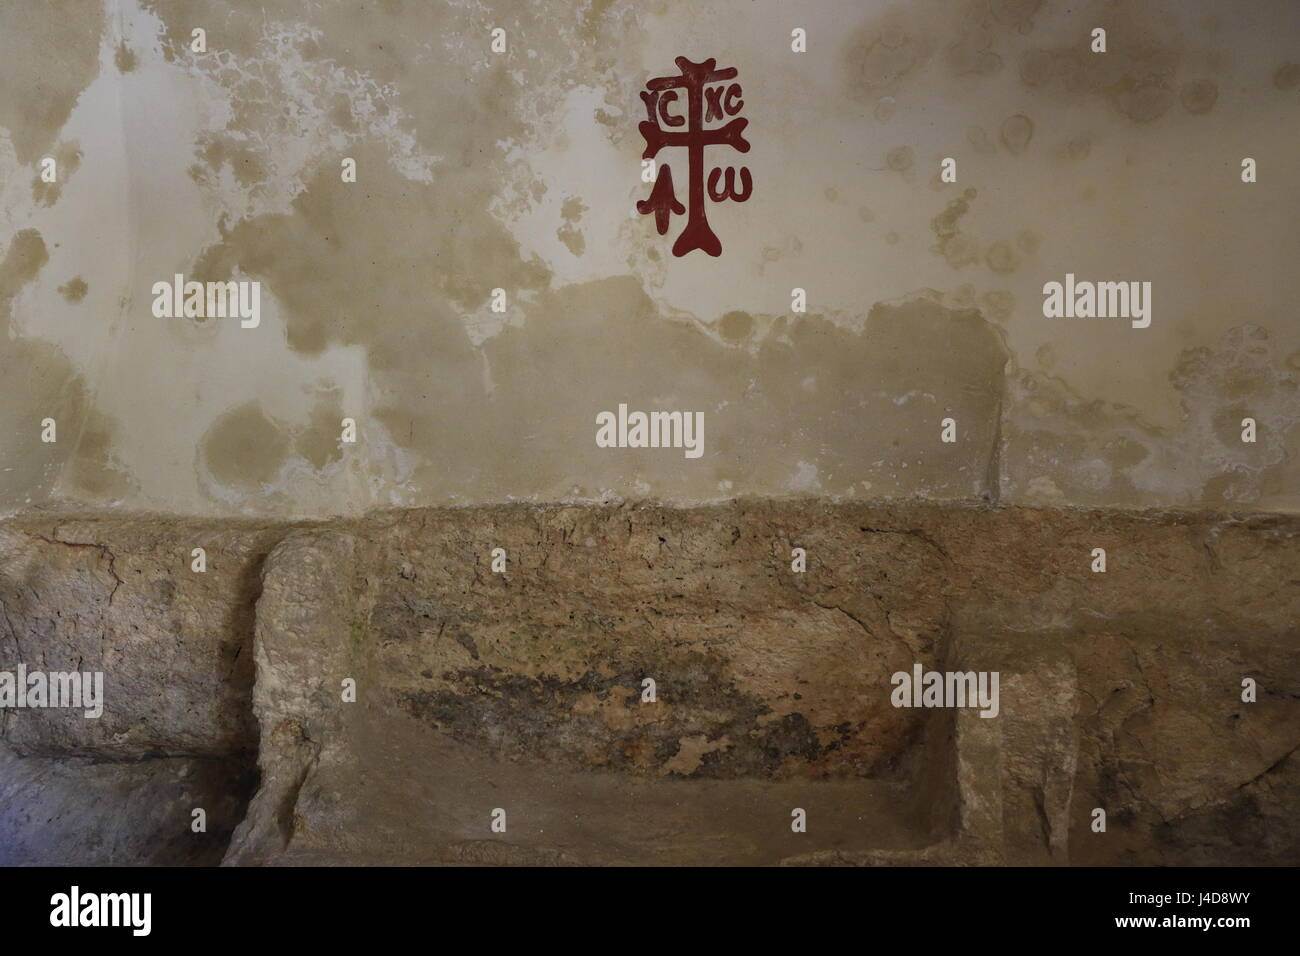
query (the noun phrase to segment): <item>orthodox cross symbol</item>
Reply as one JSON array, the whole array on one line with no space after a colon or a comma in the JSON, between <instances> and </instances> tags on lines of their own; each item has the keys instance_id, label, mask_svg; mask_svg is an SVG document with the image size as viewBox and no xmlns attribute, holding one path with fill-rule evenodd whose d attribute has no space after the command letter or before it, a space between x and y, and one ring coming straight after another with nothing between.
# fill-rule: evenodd
<instances>
[{"instance_id":1,"label":"orthodox cross symbol","mask_svg":"<svg viewBox=\"0 0 1300 956\"><path fill-rule=\"evenodd\" d=\"M665 147L686 147L689 173L688 210L676 198L670 166L662 162L649 198L636 202L639 214L653 214L659 235L666 233L671 216L687 213L687 223L673 245L672 255L680 257L698 248L714 258L722 252L720 241L708 223L705 205L705 147L729 146L744 154L751 147L742 134L749 120L735 117L720 127L708 128L708 123L737 115L744 106L739 83L721 84L737 76L736 68L717 69L713 57L697 64L681 56L675 59L680 75L650 78L641 94L649 118L638 125L646 143L643 159L652 159ZM735 190L736 169L714 167L707 175L708 198L717 203L729 199L744 203L752 193L752 177L747 167L740 168L741 193ZM683 88L686 92L685 115L671 111ZM720 178L724 188L717 189Z\"/></svg>"}]
</instances>

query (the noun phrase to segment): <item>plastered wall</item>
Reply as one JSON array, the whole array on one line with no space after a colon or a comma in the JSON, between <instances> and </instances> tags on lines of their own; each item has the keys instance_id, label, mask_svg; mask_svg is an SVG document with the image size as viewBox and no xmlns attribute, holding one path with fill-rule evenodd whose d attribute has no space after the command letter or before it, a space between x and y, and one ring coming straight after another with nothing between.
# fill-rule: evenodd
<instances>
[{"instance_id":1,"label":"plastered wall","mask_svg":"<svg viewBox=\"0 0 1300 956\"><path fill-rule=\"evenodd\" d=\"M1290 2L882 2L538 3L9 0L0 7L0 513L93 507L211 515L325 516L398 506L646 498L684 505L750 495L1296 511L1300 506L1300 268L1300 136L1300 6ZM644 199L641 89L681 56L737 68L751 151L712 159L752 171L750 199L708 206L723 254L678 257L635 203ZM1151 282L1150 320L1045 318L1043 286L1070 273L1082 279ZM704 450L598 447L595 415L618 408L703 412ZM173 278L259 282L260 321L155 316L153 285ZM1107 30L1107 52L1090 52L1093 28ZM1244 157L1257 161L1257 182L1241 181ZM942 159L956 159L956 183L941 180ZM1257 421L1256 442L1241 441L1244 417ZM807 52L792 51L793 29L806 30ZM356 422L356 442L341 441L343 418ZM356 160L356 182L343 182L343 159ZM954 420L956 441L941 441L942 419Z\"/></svg>"}]
</instances>

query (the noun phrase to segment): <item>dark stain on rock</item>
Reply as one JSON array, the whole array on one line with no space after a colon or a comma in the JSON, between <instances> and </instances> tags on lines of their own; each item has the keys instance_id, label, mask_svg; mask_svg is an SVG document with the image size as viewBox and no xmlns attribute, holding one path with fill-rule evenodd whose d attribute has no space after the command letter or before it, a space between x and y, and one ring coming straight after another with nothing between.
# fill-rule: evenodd
<instances>
[{"instance_id":1,"label":"dark stain on rock","mask_svg":"<svg viewBox=\"0 0 1300 956\"><path fill-rule=\"evenodd\" d=\"M688 660L668 665L662 660L654 665L663 693L671 693L671 716L623 730L612 729L601 716L578 707L579 698L595 698L621 707L640 708L638 688L645 668L625 669L607 678L594 669L571 681L545 676L533 678L484 666L442 675L453 687L437 691L409 691L401 697L402 707L450 735L510 759L532 756L571 766L591 766L653 774L669 772L665 766L678 753L683 738L704 737L711 741L727 740L730 745L708 751L689 775L702 778L781 777L800 767L812 767L828 752L801 713L772 718L769 706L741 693L727 680L720 661L694 654Z\"/></svg>"},{"instance_id":2,"label":"dark stain on rock","mask_svg":"<svg viewBox=\"0 0 1300 956\"><path fill-rule=\"evenodd\" d=\"M468 632L462 631L458 631L453 635L453 639L469 653L472 658L476 661L480 659L478 649L473 637Z\"/></svg>"}]
</instances>

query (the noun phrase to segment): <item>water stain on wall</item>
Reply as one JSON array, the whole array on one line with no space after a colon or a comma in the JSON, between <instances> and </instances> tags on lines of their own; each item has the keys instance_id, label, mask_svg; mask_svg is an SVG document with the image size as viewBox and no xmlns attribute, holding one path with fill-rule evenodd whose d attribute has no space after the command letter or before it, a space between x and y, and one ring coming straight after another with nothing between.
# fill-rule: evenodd
<instances>
[{"instance_id":1,"label":"water stain on wall","mask_svg":"<svg viewBox=\"0 0 1300 956\"><path fill-rule=\"evenodd\" d=\"M978 194L976 189L967 187L958 198L948 202L940 213L930 222L937 241L931 250L945 259L950 266L958 268L977 262L979 257L979 247L977 242L962 232L959 221L970 211L971 204Z\"/></svg>"},{"instance_id":2,"label":"water stain on wall","mask_svg":"<svg viewBox=\"0 0 1300 956\"><path fill-rule=\"evenodd\" d=\"M1015 114L1002 122L999 132L999 138L1005 148L1014 155L1018 155L1027 149L1033 136L1034 125L1031 119L1023 114Z\"/></svg>"},{"instance_id":3,"label":"water stain on wall","mask_svg":"<svg viewBox=\"0 0 1300 956\"><path fill-rule=\"evenodd\" d=\"M117 428L116 422L94 409L89 409L78 436L74 455L69 459L59 478L82 499L98 505L115 505L139 489L137 483L116 458L114 452Z\"/></svg>"},{"instance_id":4,"label":"water stain on wall","mask_svg":"<svg viewBox=\"0 0 1300 956\"><path fill-rule=\"evenodd\" d=\"M69 302L74 304L82 301L85 297L88 291L87 283L78 275L67 282L67 283L58 287L58 292Z\"/></svg>"},{"instance_id":5,"label":"water stain on wall","mask_svg":"<svg viewBox=\"0 0 1300 956\"><path fill-rule=\"evenodd\" d=\"M27 284L34 280L48 261L48 250L39 232L30 229L18 232L10 243L0 266L0 463L0 501L33 502L46 497L73 445L86 405L83 380L61 352L47 342L18 336L10 323L12 303ZM55 420L55 443L40 442L44 420L51 418Z\"/></svg>"},{"instance_id":6,"label":"water stain on wall","mask_svg":"<svg viewBox=\"0 0 1300 956\"><path fill-rule=\"evenodd\" d=\"M207 432L200 444L203 465L215 480L224 485L236 486L250 492L258 492L275 481L289 451L290 439L265 413L258 402L253 401L241 405L223 415Z\"/></svg>"},{"instance_id":7,"label":"water stain on wall","mask_svg":"<svg viewBox=\"0 0 1300 956\"><path fill-rule=\"evenodd\" d=\"M135 54L128 46L124 40L118 46L114 56L114 61L117 68L121 73L128 73L135 69L137 59Z\"/></svg>"},{"instance_id":8,"label":"water stain on wall","mask_svg":"<svg viewBox=\"0 0 1300 956\"><path fill-rule=\"evenodd\" d=\"M1136 123L1148 123L1164 115L1178 98L1178 73L1184 58L1184 43L1176 23L1162 13L1161 5L1138 6L1107 0L1095 0L1082 8L1080 21L1106 31L1106 53L1095 53L1079 39L1068 44L1034 47L1021 58L1019 76L1028 88L1051 93L1060 101L1091 95L1104 98L1120 113ZM1210 99L1205 87L1198 87L1191 98L1198 106Z\"/></svg>"},{"instance_id":9,"label":"water stain on wall","mask_svg":"<svg viewBox=\"0 0 1300 956\"><path fill-rule=\"evenodd\" d=\"M1185 83L1180 92L1180 99L1183 106L1188 112L1194 115L1202 115L1210 112L1216 104L1219 94L1218 85L1212 81L1205 79L1199 79Z\"/></svg>"},{"instance_id":10,"label":"water stain on wall","mask_svg":"<svg viewBox=\"0 0 1300 956\"><path fill-rule=\"evenodd\" d=\"M809 67L824 104L792 100L787 75L754 52L740 58L759 123L783 111L845 129L890 122L889 136L830 147L807 192L815 221L852 253L832 252L803 222L778 223L750 203L747 253L739 236L717 275L669 259L651 225L619 215L640 190L637 87L678 52L665 38L710 35L725 14L685 13L610 0L562 22L542 6L385 3L310 12L287 0L248 9L219 0L180 0L52 25L27 1L6 6L0 21L38 52L63 51L72 66L37 91L32 57L0 57L4 89L0 117L21 167L54 150L60 182L46 185L25 168L6 262L14 262L0 356L40 382L6 407L33 463L3 475L6 506L42 496L74 445L65 491L79 500L139 502L126 466L193 460L170 501L195 509L288 511L511 499L654 497L691 501L741 494L1020 496L1039 503L1285 505L1297 440L1292 370L1152 381L1184 404L1182 427L1106 398L1092 355L1063 329L1046 343L1035 313L1042 272L1059 278L1080 248L1056 222L1015 220L1009 200L1043 202L1100 222L1122 210L1131 172L1159 127L1229 122L1240 114L1239 79L1278 103L1300 85L1300 68L1275 51L1252 80L1228 38L1232 27L1161 4L1090 3L1072 12L1031 0L870 5L825 40L831 55ZM163 249L119 300L104 269L67 251L68 178L102 175L86 120L67 122L86 84L116 83L132 130L144 127L154 71L185 90L183 108L199 116L171 191L188 199L202 226L174 248L176 224L147 216L114 224L128 248ZM264 326L246 341L287 350L284 388L245 379L219 321L176 322L162 331L187 358L213 356L212 380L168 383L193 443L141 451L124 418L138 396L95 411L85 387L146 369L117 335L149 319L141 290L176 269L197 280L255 279L263 284ZM704 463L660 451L596 449L593 416L625 402L634 408L699 410L707 414ZM1132 343L1147 369L1181 365L1178 347L1241 350L1185 317L1170 347L1162 327ZM590 125L610 154L594 152L591 182L562 182L540 159L581 139ZM59 409L61 445L30 452L35 406ZM1227 447L1233 419L1259 407L1267 425L1256 448ZM102 361L69 345L71 316L102 337ZM63 348L38 343L40 303L63 321ZM783 21L776 6L757 6L746 21L756 51L763 30ZM760 138L754 161L792 165L790 143ZM934 182L933 163L959 154L961 186ZM812 315L783 312L792 285L809 286ZM823 308L824 289L860 267L862 279ZM698 308L695 293L721 281L737 294ZM1086 47L1091 25L1107 27L1109 52L1095 56ZM958 419L958 446L936 445L939 420ZM507 29L508 52L490 55L488 29ZM359 444L339 443L342 418L359 421ZM210 53L189 50L193 27L206 28ZM216 404L196 397L218 381L230 393ZM340 180L342 158L357 160L357 182ZM1190 466L1205 432L1215 455ZM1295 351L1294 340L1275 324L1278 350ZM496 288L509 299L504 315L488 306ZM21 331L7 318L22 290ZM17 262L51 261L23 279ZM1257 245L1288 238L1271 226ZM542 209L534 229L520 215Z\"/></svg>"},{"instance_id":11,"label":"water stain on wall","mask_svg":"<svg viewBox=\"0 0 1300 956\"><path fill-rule=\"evenodd\" d=\"M19 42L5 44L5 55L0 57L0 127L7 129L19 162L24 166L33 164L56 140L80 93L99 71L98 50L105 19L99 3L84 3L77 0L12 0L0 6L0 36L18 38Z\"/></svg>"},{"instance_id":12,"label":"water stain on wall","mask_svg":"<svg viewBox=\"0 0 1300 956\"><path fill-rule=\"evenodd\" d=\"M341 389L326 387L319 391L306 426L295 435L293 446L296 453L308 462L317 472L342 459L341 432L344 415Z\"/></svg>"},{"instance_id":13,"label":"water stain on wall","mask_svg":"<svg viewBox=\"0 0 1300 956\"><path fill-rule=\"evenodd\" d=\"M585 248L585 240L578 226L582 216L588 207L577 197L569 197L564 202L561 213L564 222L557 231L557 237L561 239L572 254L578 256L582 254Z\"/></svg>"},{"instance_id":14,"label":"water stain on wall","mask_svg":"<svg viewBox=\"0 0 1300 956\"><path fill-rule=\"evenodd\" d=\"M53 182L46 182L39 173L32 179L32 189L33 199L41 205L50 206L58 201L63 186L70 180L80 167L83 154L77 141L59 143L50 156L55 160L55 168L57 179Z\"/></svg>"},{"instance_id":15,"label":"water stain on wall","mask_svg":"<svg viewBox=\"0 0 1300 956\"><path fill-rule=\"evenodd\" d=\"M1297 476L1293 445L1300 421L1300 376L1273 353L1268 331L1255 325L1233 328L1214 348L1201 347L1185 350L1168 378L1182 397L1183 419L1175 430L1151 425L1140 409L1081 397L1051 373L1049 361L1043 373L1020 369L1012 373L1009 384L1012 401L1006 416L1005 449L1008 469L1004 491L1026 500L1045 503L1127 500L1173 505L1192 499L1208 507L1243 507L1274 499ZM1254 444L1242 441L1243 419L1250 417L1261 423Z\"/></svg>"}]
</instances>

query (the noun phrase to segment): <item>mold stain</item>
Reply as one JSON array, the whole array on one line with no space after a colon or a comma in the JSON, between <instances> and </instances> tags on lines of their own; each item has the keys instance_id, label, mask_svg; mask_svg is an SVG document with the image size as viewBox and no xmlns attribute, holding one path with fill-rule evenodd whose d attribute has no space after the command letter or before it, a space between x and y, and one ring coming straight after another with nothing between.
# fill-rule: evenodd
<instances>
[{"instance_id":1,"label":"mold stain","mask_svg":"<svg viewBox=\"0 0 1300 956\"><path fill-rule=\"evenodd\" d=\"M1004 290L994 290L984 294L981 298L981 303L985 312L994 320L1000 323L1005 323L1012 315L1015 304L1015 298L1011 292Z\"/></svg>"},{"instance_id":2,"label":"mold stain","mask_svg":"<svg viewBox=\"0 0 1300 956\"><path fill-rule=\"evenodd\" d=\"M289 452L290 442L284 431L267 417L258 401L250 401L224 413L215 421L202 438L199 446L203 464L208 474L221 485L255 492L276 480Z\"/></svg>"},{"instance_id":3,"label":"mold stain","mask_svg":"<svg viewBox=\"0 0 1300 956\"><path fill-rule=\"evenodd\" d=\"M969 212L971 202L977 197L977 190L967 187L960 196L948 202L943 211L932 220L931 227L937 241L931 250L945 259L952 268L960 268L978 261L979 257L978 243L962 233L959 220Z\"/></svg>"},{"instance_id":4,"label":"mold stain","mask_svg":"<svg viewBox=\"0 0 1300 956\"><path fill-rule=\"evenodd\" d=\"M911 169L914 161L914 150L909 146L903 145L890 150L886 158L886 162L889 169L896 172L905 172Z\"/></svg>"},{"instance_id":5,"label":"mold stain","mask_svg":"<svg viewBox=\"0 0 1300 956\"><path fill-rule=\"evenodd\" d=\"M1003 60L992 48L993 40L990 34L984 31L973 31L948 47L946 56L949 68L956 76L986 76L996 73L1002 68Z\"/></svg>"},{"instance_id":6,"label":"mold stain","mask_svg":"<svg viewBox=\"0 0 1300 956\"><path fill-rule=\"evenodd\" d=\"M137 484L115 459L112 452L115 430L113 421L92 408L88 413L76 445L76 451L61 473L61 492L72 491L79 498L84 498L102 504L112 504L125 498L137 490Z\"/></svg>"},{"instance_id":7,"label":"mold stain","mask_svg":"<svg viewBox=\"0 0 1300 956\"><path fill-rule=\"evenodd\" d=\"M1135 7L1103 0L1089 4L1078 15L1081 22L1107 30L1107 53L1094 55L1085 42L1033 48L1025 52L1020 61L1019 76L1025 86L1069 101L1092 96L1104 98L1122 115L1139 124L1150 123L1164 115L1178 99L1178 73L1184 58L1182 40L1171 17L1160 14L1161 6ZM1191 93L1194 104L1203 105L1209 93L1202 87Z\"/></svg>"},{"instance_id":8,"label":"mold stain","mask_svg":"<svg viewBox=\"0 0 1300 956\"><path fill-rule=\"evenodd\" d=\"M31 166L53 145L80 95L99 72L99 47L104 24L103 4L73 0L8 0L0 6L0 37L22 37L22 43L7 43L0 64L0 126L8 130L19 164Z\"/></svg>"},{"instance_id":9,"label":"mold stain","mask_svg":"<svg viewBox=\"0 0 1300 956\"><path fill-rule=\"evenodd\" d=\"M742 343L750 337L754 329L754 318L749 313L741 311L733 311L722 316L718 323L718 330L725 340L732 343Z\"/></svg>"},{"instance_id":10,"label":"mold stain","mask_svg":"<svg viewBox=\"0 0 1300 956\"><path fill-rule=\"evenodd\" d=\"M1160 428L1147 421L1140 409L1082 397L1051 372L1057 360L1049 345L1039 349L1040 374L1018 369L1010 376L1011 403L1005 425L1005 449L1014 481L1010 493L1027 503L1139 504L1151 507L1195 504L1204 507L1242 507L1279 493L1294 476L1286 438L1300 430L1299 376L1271 352L1269 332L1254 325L1232 328L1215 346L1185 349L1168 376L1181 398L1184 417L1177 429ZM1241 419L1249 415L1269 424L1253 446L1240 441ZM1026 485L1021 485L1026 475L1036 476Z\"/></svg>"},{"instance_id":11,"label":"mold stain","mask_svg":"<svg viewBox=\"0 0 1300 956\"><path fill-rule=\"evenodd\" d=\"M168 54L229 93L233 119L196 142L192 177L212 200L225 190L257 200L219 220L220 237L191 263L199 279L230 278L235 270L263 280L281 308L290 347L306 357L343 344L365 355L371 434L397 447L412 470L401 479L426 500L569 495L575 468L584 470L584 495L651 488L656 495L704 496L721 480L735 493L788 487L792 461L806 463L827 489L868 487L952 494L956 486L931 459L894 483L880 448L909 447L906 434L878 442L846 414L823 415L828 393L868 409L881 398L854 378L879 377L881 392L903 386L907 362L945 389L957 373L895 339L890 324L916 320L934 336L959 327L980 366L955 401L998 419L984 396L1000 393L1000 329L1017 309L1012 292L965 287L937 303L878 304L867 314L783 317L730 310L715 318L660 309L633 275L562 286L488 210L508 164L499 145L528 135L527 89L543 75L519 55L483 64L461 51L444 52L457 69L481 69L482 81L423 96L445 73L407 33L463 29L465 11L420 3L400 8L403 26L349 9L309 27L295 4L271 0L264 17L205 0L155 5L166 21ZM1219 109L1219 91L1236 89L1204 60L1185 56L1178 33L1116 3L1092 5L1111 27L1113 63L1027 40L1042 4L1017 0L983 0L961 6L950 21L930 15L936 6L894 9L847 34L839 75L878 118L910 104L899 89L925 72L990 77L1009 65L1033 91L1067 100L1105 99L1132 122L1149 124L1172 109L1198 117ZM1296 382L1236 356L1226 372L1177 386L1189 401L1187 430L1161 432L1131 409L1108 408L1102 418L1075 415L1092 400L1039 385L1029 403L1071 423L1027 455L1067 500L1143 502L1165 469L1182 469L1194 436L1223 452L1215 473L1160 499L1242 502L1284 482L1279 449L1295 446L1284 424L1268 434L1264 466L1232 456L1230 418L1263 403L1285 420ZM2 365L8 434L23 434L37 405L55 407L74 454L63 469L68 485L99 501L129 494L132 480L112 460L115 422L90 408L79 376L54 346L15 336L7 316L15 291L3 291ZM220 487L253 498L287 472L331 469L344 458L337 439L343 392L322 383L304 424L287 424L276 406L250 403L228 410L203 437L200 468ZM635 402L696 406L718 416L711 470L686 477L649 455L599 455L581 424L626 393ZM292 63L357 79L349 92L316 87L322 128L360 158L361 183L342 186L333 148L305 162L299 191L270 213L270 183L283 177L283 153L267 148L295 110L267 51L293 54ZM996 277L1029 272L1041 241L1038 234L1001 226L1005 239L985 244L961 230L976 192L969 188L932 219L933 251L954 268L986 266ZM967 135L975 152L1079 163L1090 156L1094 133L1043 125L1052 148L1031 150L1035 124L1025 112L997 121L1016 105L1010 101ZM13 142L56 149L62 183L79 168L81 149L42 123L16 124ZM523 10L503 23L534 38L540 59L559 63L574 36ZM510 294L507 328L484 343L467 336L467 318L498 285ZM189 24L214 16L228 21L221 42L236 70L186 52ZM582 197L565 197L554 237L575 257L587 253ZM22 289L24 264L45 257L45 243L30 229L17 235L5 256L6 281ZM579 28L594 38L624 20L629 5L613 3L588 13ZM885 242L911 248L922 235L881 204ZM1300 65L1261 63L1261 80L1284 92L1300 87ZM752 269L801 254L799 240L776 235ZM555 421L574 422L571 432L527 425L537 401L553 403ZM66 452L44 448L40 473L27 488L47 489ZM124 43L106 52L124 73L152 54ZM906 175L915 166L913 147L900 145L886 155L886 168ZM41 91L56 118L63 100L80 92L60 76L55 91ZM412 157L446 156L436 178L413 176ZM70 306L83 302L90 289L75 275L57 289ZM1077 434L1112 419L1121 420L1123 433L1112 441ZM35 181L31 192L42 208L59 201L61 185ZM574 72L574 80L608 88L608 64ZM222 470L213 461L247 443L264 449ZM844 327L870 329L892 345L884 354ZM821 193L854 219L843 182ZM34 5L18 1L0 13L0 25L31 14ZM766 466L774 435L779 437L785 468ZM359 89L394 92L359 108ZM1099 155L1119 137L1099 126ZM0 474L0 499L20 485Z\"/></svg>"},{"instance_id":12,"label":"mold stain","mask_svg":"<svg viewBox=\"0 0 1300 956\"><path fill-rule=\"evenodd\" d=\"M998 241L989 246L985 257L988 268L999 275L1005 275L1015 272L1019 265L1019 259L1010 243L1003 241Z\"/></svg>"},{"instance_id":13,"label":"mold stain","mask_svg":"<svg viewBox=\"0 0 1300 956\"><path fill-rule=\"evenodd\" d=\"M996 147L987 130L979 126L972 126L967 129L967 140L978 153L987 154L996 152Z\"/></svg>"},{"instance_id":14,"label":"mold stain","mask_svg":"<svg viewBox=\"0 0 1300 956\"><path fill-rule=\"evenodd\" d=\"M569 197L564 201L561 211L563 223L557 231L557 236L565 245L574 256L581 256L585 249L585 240L578 226L583 214L587 210L587 206L577 197Z\"/></svg>"},{"instance_id":15,"label":"mold stain","mask_svg":"<svg viewBox=\"0 0 1300 956\"><path fill-rule=\"evenodd\" d=\"M32 180L32 192L34 201L43 206L51 206L58 201L63 187L79 169L83 155L78 143L74 141L59 144L53 153L59 178L53 183L45 182L38 173Z\"/></svg>"},{"instance_id":16,"label":"mold stain","mask_svg":"<svg viewBox=\"0 0 1300 956\"><path fill-rule=\"evenodd\" d=\"M336 165L326 162L309 171L287 210L220 223L221 238L200 255L192 271L200 280L225 280L237 269L264 282L281 307L289 347L307 356L337 344L363 347L369 367L369 431L404 449L410 469L403 479L429 501L516 496L524 489L538 496L571 496L575 469L589 476L585 488L627 487L627 475L662 494L713 495L713 483L649 454L601 455L583 424L616 399L650 406L652 399L716 411L721 419L711 446L720 454L739 456L737 489L786 486L787 470L765 460L766 434L791 434L817 443L802 457L846 487L855 471L882 491L916 480L945 494L966 494L970 479L913 462L901 478L875 472L893 467L861 441L865 418L846 409L828 414L802 387L809 366L819 365L819 389L844 388L860 403L878 403L903 372L883 370L878 383L862 371L880 365L864 337L814 315L779 326L767 317L728 315L718 321L719 343L700 328L658 314L634 278L610 278L552 290L545 265L522 257L518 243L487 210L500 182L499 142L523 139L518 85L491 63L479 82L451 88L445 97L402 100L412 135L452 159L430 182L411 181L392 167L392 140L354 146L365 185L341 186ZM202 444L207 470L221 486L250 488L279 471L287 457L302 458L318 469L335 460L337 425L321 414L320 439L308 441L269 417L275 410L243 408L216 423ZM372 24L344 15L354 42L341 46L337 25L315 37L311 57L338 61L339 67L409 88L439 76L405 37L379 36ZM981 386L952 400L981 404L999 391L1003 348L981 320L963 333L980 359L971 370ZM493 287L507 289L510 320L500 333L476 346L468 337L464 312L480 308ZM254 143L276 119L256 100L243 101L241 79L235 83L237 116L230 128ZM235 16L223 41L237 58L257 53L262 20ZM199 163L207 170L241 165L228 136L203 143ZM896 307L923 311L921 321L945 329L950 321L927 302ZM528 427L536 408L545 406L553 421L574 423L567 430ZM533 22L529 42L545 52L554 28ZM186 18L160 5L173 37L183 37ZM269 456L240 463L237 446L261 443ZM774 419L763 427L741 409L757 405ZM560 211L577 242L578 205ZM440 16L420 10L420 25L443 29ZM911 42L890 32L878 54ZM934 369L938 392L955 370ZM866 324L893 327L886 310ZM971 470L983 473L982 451L975 450ZM819 423L814 437L804 438L811 420Z\"/></svg>"},{"instance_id":17,"label":"mold stain","mask_svg":"<svg viewBox=\"0 0 1300 956\"><path fill-rule=\"evenodd\" d=\"M1019 155L1026 150L1033 136L1034 130L1034 125L1031 119L1023 114L1016 114L1007 118L1002 124L999 131L999 138L1005 148L1014 155Z\"/></svg>"},{"instance_id":18,"label":"mold stain","mask_svg":"<svg viewBox=\"0 0 1300 956\"><path fill-rule=\"evenodd\" d=\"M1200 79L1184 84L1180 93L1180 100L1185 110L1192 115L1203 115L1213 110L1218 98L1219 92L1217 84L1210 80Z\"/></svg>"},{"instance_id":19,"label":"mold stain","mask_svg":"<svg viewBox=\"0 0 1300 956\"><path fill-rule=\"evenodd\" d=\"M1072 161L1077 162L1087 159L1091 152L1092 142L1090 136L1084 135L1073 138L1066 143L1063 152L1065 157Z\"/></svg>"},{"instance_id":20,"label":"mold stain","mask_svg":"<svg viewBox=\"0 0 1300 956\"><path fill-rule=\"evenodd\" d=\"M1020 35L1028 34L1034 28L1034 19L1042 7L1044 0L992 0L988 4L988 11L996 22L1010 28ZM972 3L971 9L977 11L981 9L983 3Z\"/></svg>"},{"instance_id":21,"label":"mold stain","mask_svg":"<svg viewBox=\"0 0 1300 956\"><path fill-rule=\"evenodd\" d=\"M1300 87L1300 63L1286 63L1279 66L1273 73L1272 82L1275 88L1281 91L1291 91Z\"/></svg>"},{"instance_id":22,"label":"mold stain","mask_svg":"<svg viewBox=\"0 0 1300 956\"><path fill-rule=\"evenodd\" d=\"M58 287L58 291L64 298L67 301L74 304L79 303L84 299L88 291L88 284L79 276L72 278L68 283Z\"/></svg>"},{"instance_id":23,"label":"mold stain","mask_svg":"<svg viewBox=\"0 0 1300 956\"><path fill-rule=\"evenodd\" d=\"M899 7L867 21L849 36L844 53L844 67L849 95L858 100L873 101L883 94L895 91L903 79L929 61L935 50L935 40L924 27L924 13L911 8Z\"/></svg>"},{"instance_id":24,"label":"mold stain","mask_svg":"<svg viewBox=\"0 0 1300 956\"><path fill-rule=\"evenodd\" d=\"M124 74L131 72L135 69L137 61L136 54L129 47L125 41L121 41L115 52L114 59L115 65L119 72Z\"/></svg>"},{"instance_id":25,"label":"mold stain","mask_svg":"<svg viewBox=\"0 0 1300 956\"><path fill-rule=\"evenodd\" d=\"M344 455L340 437L343 414L341 390L334 388L329 388L322 391L313 407L306 427L297 434L293 441L293 451L309 463L318 472L335 462L340 461Z\"/></svg>"},{"instance_id":26,"label":"mold stain","mask_svg":"<svg viewBox=\"0 0 1300 956\"><path fill-rule=\"evenodd\" d=\"M9 509L44 499L52 490L86 414L87 403L83 380L60 350L48 342L16 336L11 323L12 302L25 286L34 280L48 261L47 247L39 232L29 228L18 232L9 244L0 267L0 460L6 463L0 470L0 508ZM40 423L47 417L54 418L64 440L50 444L39 442Z\"/></svg>"}]
</instances>

